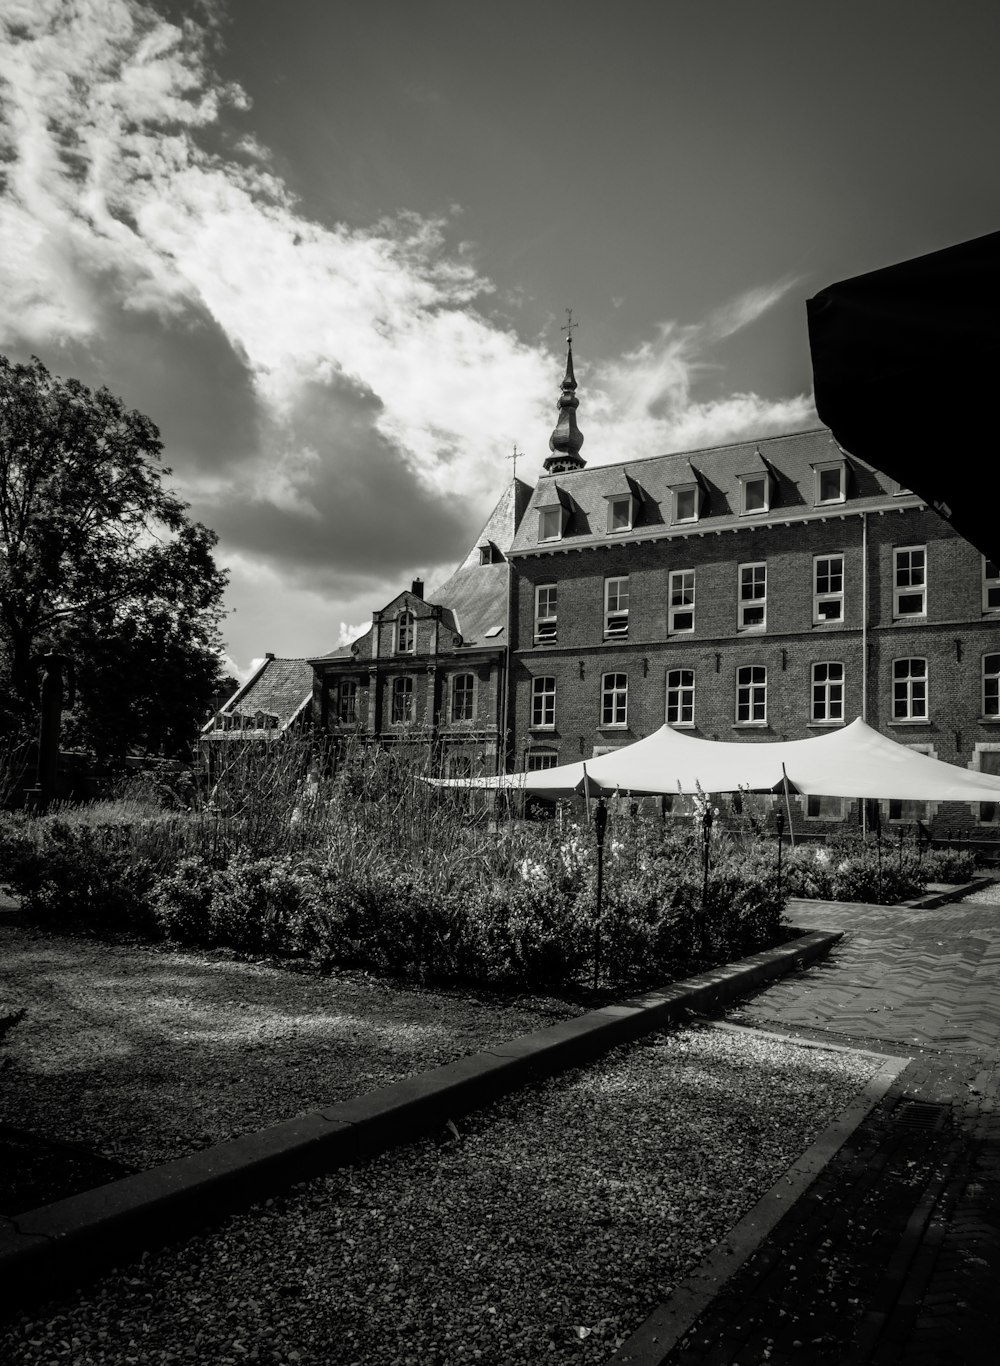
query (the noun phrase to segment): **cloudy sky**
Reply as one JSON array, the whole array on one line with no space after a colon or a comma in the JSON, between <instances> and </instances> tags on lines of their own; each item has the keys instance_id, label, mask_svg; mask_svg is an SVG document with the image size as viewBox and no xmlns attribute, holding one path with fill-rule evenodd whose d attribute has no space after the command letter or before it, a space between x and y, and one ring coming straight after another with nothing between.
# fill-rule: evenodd
<instances>
[{"instance_id":1,"label":"cloudy sky","mask_svg":"<svg viewBox=\"0 0 1000 1366\"><path fill-rule=\"evenodd\" d=\"M0 0L0 351L19 360L34 352L55 372L107 386L160 425L175 484L220 538L220 559L231 569L227 647L239 671L265 652L319 654L351 635L417 573L434 586L462 556L511 475L512 444L525 453L517 472L533 482L547 453L564 353L560 326L572 306L585 458L596 464L814 425L804 300L826 284L1000 228L996 147L1000 124L1000 6L991 0L621 0L504 0L177 0Z\"/></svg>"}]
</instances>

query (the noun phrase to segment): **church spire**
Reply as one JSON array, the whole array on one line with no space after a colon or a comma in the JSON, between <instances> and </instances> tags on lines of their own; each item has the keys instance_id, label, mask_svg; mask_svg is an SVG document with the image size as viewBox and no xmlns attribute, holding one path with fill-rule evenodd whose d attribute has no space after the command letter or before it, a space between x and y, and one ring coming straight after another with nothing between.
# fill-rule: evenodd
<instances>
[{"instance_id":1,"label":"church spire","mask_svg":"<svg viewBox=\"0 0 1000 1366\"><path fill-rule=\"evenodd\" d=\"M543 462L546 473L558 473L583 468L586 463L579 454L584 438L577 425L576 413L579 403L575 392L577 388L573 366L572 343L572 330L578 325L572 323L572 310L567 310L567 362L558 405L559 416L549 441L551 455Z\"/></svg>"}]
</instances>

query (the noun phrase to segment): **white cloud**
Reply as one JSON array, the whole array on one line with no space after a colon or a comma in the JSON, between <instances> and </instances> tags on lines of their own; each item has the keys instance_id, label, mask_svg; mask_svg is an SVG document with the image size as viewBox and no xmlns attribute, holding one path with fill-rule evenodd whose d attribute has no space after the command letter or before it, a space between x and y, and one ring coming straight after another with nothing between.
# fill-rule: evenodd
<instances>
[{"instance_id":1,"label":"white cloud","mask_svg":"<svg viewBox=\"0 0 1000 1366\"><path fill-rule=\"evenodd\" d=\"M287 571L301 527L326 513L342 476L354 481L378 465L382 489L392 488L385 462L397 460L431 500L489 510L510 467L504 458L515 439L530 453L524 472L530 476L554 422L560 359L489 319L494 285L477 270L470 245L457 239L458 205L437 221L403 213L359 229L310 221L271 170L268 150L254 137L246 94L212 75L209 31L192 21L173 26L140 0L4 0L0 38L0 344L26 346L83 345L108 355L108 331L131 317L170 334L196 317L210 325L238 360L254 410L247 424L257 434L215 458L218 434L205 427L204 451L178 470L184 488L206 506L253 505L256 555L267 554L266 516L273 516L275 554L263 596L280 601L279 549ZM751 323L786 293L793 282L781 281L745 292L696 325L663 322L656 337L625 355L581 367L581 420L590 464L806 424L812 409L805 397L771 401L749 393L701 403L693 388L714 344ZM361 599L381 587L330 539L327 581L341 575L351 582L328 620L355 621L380 603ZM318 391L353 415L349 453L337 423L317 432ZM233 148L228 156L206 146L205 133ZM243 558L237 577L247 592L253 572ZM433 565L441 545L427 543L423 563ZM315 567L317 536L311 535L308 573ZM307 611L305 590L294 588L298 611ZM231 528L226 556L234 566L236 542Z\"/></svg>"}]
</instances>

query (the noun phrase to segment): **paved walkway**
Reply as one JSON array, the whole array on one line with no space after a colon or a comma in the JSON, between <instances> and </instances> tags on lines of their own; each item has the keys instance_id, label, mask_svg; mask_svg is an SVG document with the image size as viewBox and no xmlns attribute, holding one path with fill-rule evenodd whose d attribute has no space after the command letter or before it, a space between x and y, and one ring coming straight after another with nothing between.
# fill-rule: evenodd
<instances>
[{"instance_id":1,"label":"paved walkway","mask_svg":"<svg viewBox=\"0 0 1000 1366\"><path fill-rule=\"evenodd\" d=\"M790 1362L864 1366L983 1366L996 1360L997 1292L1000 1270L1000 904L954 904L931 910L798 902L790 908L793 923L843 930L846 937L826 960L792 978L782 980L730 1011L727 1018L744 1025L871 1049L912 1059L888 1094L667 1359L671 1366L749 1366Z\"/></svg>"}]
</instances>

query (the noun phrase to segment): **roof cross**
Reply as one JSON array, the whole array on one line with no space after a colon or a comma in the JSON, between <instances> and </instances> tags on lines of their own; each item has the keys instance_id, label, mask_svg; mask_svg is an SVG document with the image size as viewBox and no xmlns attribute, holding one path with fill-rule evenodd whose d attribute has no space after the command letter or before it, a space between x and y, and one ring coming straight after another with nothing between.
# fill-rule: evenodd
<instances>
[{"instance_id":1,"label":"roof cross","mask_svg":"<svg viewBox=\"0 0 1000 1366\"><path fill-rule=\"evenodd\" d=\"M505 458L513 461L513 477L516 481L516 469L518 459L522 458L524 453L519 452L516 441L515 440L511 454L505 457Z\"/></svg>"},{"instance_id":2,"label":"roof cross","mask_svg":"<svg viewBox=\"0 0 1000 1366\"><path fill-rule=\"evenodd\" d=\"M567 321L562 328L566 333L566 342L571 345L571 334L573 330L579 327L579 323L573 323L572 318L572 308L566 308Z\"/></svg>"}]
</instances>

